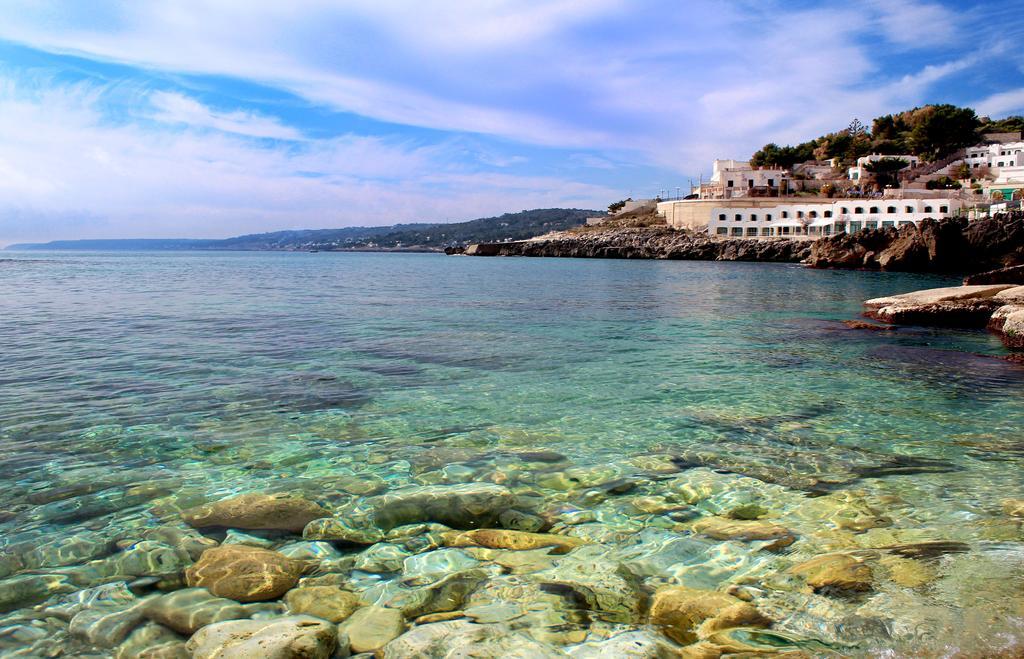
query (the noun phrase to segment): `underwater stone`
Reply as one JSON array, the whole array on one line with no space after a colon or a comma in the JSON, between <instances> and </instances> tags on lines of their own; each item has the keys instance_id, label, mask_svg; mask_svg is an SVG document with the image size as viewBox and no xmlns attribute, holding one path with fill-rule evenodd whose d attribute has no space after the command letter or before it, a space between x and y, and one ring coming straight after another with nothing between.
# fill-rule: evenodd
<instances>
[{"instance_id":1,"label":"underwater stone","mask_svg":"<svg viewBox=\"0 0 1024 659\"><path fill-rule=\"evenodd\" d=\"M437 522L455 528L465 529L491 525L495 523L501 513L513 505L515 496L506 488L499 485L475 484L443 485L409 488L370 498L364 501L366 515L375 527L386 531L401 525L419 522Z\"/></svg>"},{"instance_id":2,"label":"underwater stone","mask_svg":"<svg viewBox=\"0 0 1024 659\"><path fill-rule=\"evenodd\" d=\"M176 548L184 550L192 560L197 560L206 549L217 546L218 543L214 540L201 535L193 529L170 526L162 526L145 531L142 536L144 540L152 540Z\"/></svg>"},{"instance_id":3,"label":"underwater stone","mask_svg":"<svg viewBox=\"0 0 1024 659\"><path fill-rule=\"evenodd\" d=\"M225 539L221 544L228 545L244 545L271 549L275 543L270 540L250 535L232 529L227 532Z\"/></svg>"},{"instance_id":4,"label":"underwater stone","mask_svg":"<svg viewBox=\"0 0 1024 659\"><path fill-rule=\"evenodd\" d=\"M789 572L804 578L809 586L817 592L828 590L849 591L866 591L872 589L872 572L869 566L845 554L825 554L811 559L790 568Z\"/></svg>"},{"instance_id":5,"label":"underwater stone","mask_svg":"<svg viewBox=\"0 0 1024 659\"><path fill-rule=\"evenodd\" d=\"M528 657L532 659L548 659L554 657L565 657L564 653L552 646L538 641L520 632L510 631L499 625L483 625L464 620L453 620L418 626L387 644L380 656L384 659L404 659L408 657Z\"/></svg>"},{"instance_id":6,"label":"underwater stone","mask_svg":"<svg viewBox=\"0 0 1024 659\"><path fill-rule=\"evenodd\" d=\"M186 646L194 659L326 659L332 655L337 644L337 628L327 621L309 616L300 615L260 620L226 621L203 627L188 640Z\"/></svg>"},{"instance_id":7,"label":"underwater stone","mask_svg":"<svg viewBox=\"0 0 1024 659\"><path fill-rule=\"evenodd\" d=\"M147 618L183 634L190 635L200 628L218 622L248 618L250 614L246 609L233 600L214 596L204 588L188 588L157 597L148 601L142 611Z\"/></svg>"},{"instance_id":8,"label":"underwater stone","mask_svg":"<svg viewBox=\"0 0 1024 659\"><path fill-rule=\"evenodd\" d=\"M331 586L314 586L297 588L289 591L285 597L285 601L291 614L301 614L308 615L323 619L333 623L339 623L351 616L354 611L360 607L362 603L356 594Z\"/></svg>"},{"instance_id":9,"label":"underwater stone","mask_svg":"<svg viewBox=\"0 0 1024 659\"><path fill-rule=\"evenodd\" d=\"M301 560L326 561L335 561L345 558L342 554L329 543L320 541L303 541L288 544L277 548L277 552L292 559Z\"/></svg>"},{"instance_id":10,"label":"underwater stone","mask_svg":"<svg viewBox=\"0 0 1024 659\"><path fill-rule=\"evenodd\" d=\"M425 585L434 582L451 574L476 567L480 562L462 550L453 549L442 549L411 556L405 559L402 568L402 583L410 585Z\"/></svg>"},{"instance_id":11,"label":"underwater stone","mask_svg":"<svg viewBox=\"0 0 1024 659\"><path fill-rule=\"evenodd\" d=\"M575 659L672 659L680 656L680 649L665 638L645 630L638 630L620 633L606 640L582 644L568 649L567 654Z\"/></svg>"},{"instance_id":12,"label":"underwater stone","mask_svg":"<svg viewBox=\"0 0 1024 659\"><path fill-rule=\"evenodd\" d=\"M308 540L331 540L340 541L352 544L362 544L369 545L374 544L383 539L383 534L380 530L373 528L356 528L337 518L324 518L311 521L303 530L302 536Z\"/></svg>"},{"instance_id":13,"label":"underwater stone","mask_svg":"<svg viewBox=\"0 0 1024 659\"><path fill-rule=\"evenodd\" d=\"M239 545L218 547L207 550L195 564L186 571L187 585L203 587L215 595L232 599L241 602L248 602L275 599L294 587L302 573L304 564L272 551Z\"/></svg>"},{"instance_id":14,"label":"underwater stone","mask_svg":"<svg viewBox=\"0 0 1024 659\"><path fill-rule=\"evenodd\" d=\"M353 567L358 570L375 573L388 573L401 571L404 562L411 554L396 545L385 543L379 543L371 546L357 556Z\"/></svg>"},{"instance_id":15,"label":"underwater stone","mask_svg":"<svg viewBox=\"0 0 1024 659\"><path fill-rule=\"evenodd\" d=\"M355 611L339 628L339 632L344 634L348 637L351 650L356 653L373 652L380 650L391 641L401 635L405 628L404 618L400 611L377 606L368 606Z\"/></svg>"},{"instance_id":16,"label":"underwater stone","mask_svg":"<svg viewBox=\"0 0 1024 659\"><path fill-rule=\"evenodd\" d=\"M1009 516L1018 517L1024 517L1024 500L1020 499L1004 499L1002 502L1003 512Z\"/></svg>"},{"instance_id":17,"label":"underwater stone","mask_svg":"<svg viewBox=\"0 0 1024 659\"><path fill-rule=\"evenodd\" d=\"M654 595L650 613L651 624L663 627L667 635L674 640L685 645L707 637L719 631L736 627L762 627L770 625L771 621L750 604L722 592L697 590L680 586L659 589Z\"/></svg>"},{"instance_id":18,"label":"underwater stone","mask_svg":"<svg viewBox=\"0 0 1024 659\"><path fill-rule=\"evenodd\" d=\"M454 531L444 534L444 544L449 547L460 547L475 546L495 549L518 550L529 550L550 547L553 554L565 554L577 547L588 544L586 540L574 537L551 534L543 534L501 529L477 529L470 531L460 532Z\"/></svg>"},{"instance_id":19,"label":"underwater stone","mask_svg":"<svg viewBox=\"0 0 1024 659\"><path fill-rule=\"evenodd\" d=\"M54 595L73 592L77 590L64 575L45 575L32 574L17 576L0 581L0 613L6 612L34 605Z\"/></svg>"},{"instance_id":20,"label":"underwater stone","mask_svg":"<svg viewBox=\"0 0 1024 659\"><path fill-rule=\"evenodd\" d=\"M143 622L144 618L142 611L147 601L141 600L126 608L122 608L111 606L88 608L76 614L70 621L69 630L72 634L84 638L93 645L110 648L117 646L127 637L129 633Z\"/></svg>"},{"instance_id":21,"label":"underwater stone","mask_svg":"<svg viewBox=\"0 0 1024 659\"><path fill-rule=\"evenodd\" d=\"M642 599L638 578L618 562L607 560L599 552L600 548L594 547L593 555L587 555L586 549L579 550L559 561L554 567L536 573L532 576L546 590L570 590L573 598L582 600L591 611L601 613L603 620L627 623L634 622L639 613Z\"/></svg>"},{"instance_id":22,"label":"underwater stone","mask_svg":"<svg viewBox=\"0 0 1024 659\"><path fill-rule=\"evenodd\" d=\"M539 516L511 509L503 512L499 515L498 522L502 528L520 531L531 532L536 532L542 529L546 524L544 520Z\"/></svg>"},{"instance_id":23,"label":"underwater stone","mask_svg":"<svg viewBox=\"0 0 1024 659\"><path fill-rule=\"evenodd\" d=\"M294 532L301 532L307 524L313 520L329 516L330 512L313 502L287 494L248 493L193 508L182 512L183 519L189 524L197 528L208 527L223 527L258 530L278 530Z\"/></svg>"},{"instance_id":24,"label":"underwater stone","mask_svg":"<svg viewBox=\"0 0 1024 659\"><path fill-rule=\"evenodd\" d=\"M693 532L718 540L738 540L746 542L755 541L774 541L764 547L769 550L781 548L791 545L796 539L795 534L788 529L779 525L758 521L733 520L720 517L706 517L697 521L693 526Z\"/></svg>"},{"instance_id":25,"label":"underwater stone","mask_svg":"<svg viewBox=\"0 0 1024 659\"><path fill-rule=\"evenodd\" d=\"M184 643L185 639L163 626L152 622L145 622L133 630L122 643L118 645L114 655L116 659L188 659L190 655L187 651Z\"/></svg>"},{"instance_id":26,"label":"underwater stone","mask_svg":"<svg viewBox=\"0 0 1024 659\"><path fill-rule=\"evenodd\" d=\"M113 545L111 541L94 532L83 531L70 536L63 537L37 546L33 549L23 554L22 559L25 567L33 569L43 567L60 567L80 563L97 558L109 553Z\"/></svg>"}]
</instances>

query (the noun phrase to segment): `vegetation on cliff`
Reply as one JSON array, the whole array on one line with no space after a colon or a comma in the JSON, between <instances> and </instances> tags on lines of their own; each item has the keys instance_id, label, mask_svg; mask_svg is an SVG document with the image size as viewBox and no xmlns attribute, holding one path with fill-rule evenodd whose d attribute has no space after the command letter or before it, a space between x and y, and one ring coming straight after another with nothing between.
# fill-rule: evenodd
<instances>
[{"instance_id":1,"label":"vegetation on cliff","mask_svg":"<svg viewBox=\"0 0 1024 659\"><path fill-rule=\"evenodd\" d=\"M942 104L924 106L898 113L874 118L870 130L856 119L845 129L824 135L794 146L781 146L770 142L752 155L751 163L756 166L768 166L791 167L796 163L812 159L826 160L836 158L848 166L861 156L876 153L887 155L911 154L926 160L937 160L963 147L980 142L986 133L1024 131L1024 117L1014 116L999 120L976 116L974 109Z\"/></svg>"},{"instance_id":2,"label":"vegetation on cliff","mask_svg":"<svg viewBox=\"0 0 1024 659\"><path fill-rule=\"evenodd\" d=\"M385 250L415 249L438 251L449 245L466 243L524 239L548 232L568 229L583 224L588 216L596 215L600 211L555 208L530 210L456 223L403 224L377 227L352 227L316 230L295 230L246 235L220 240L104 240L58 241L50 243L11 245L15 249L166 250L319 250L323 251L380 249Z\"/></svg>"}]
</instances>

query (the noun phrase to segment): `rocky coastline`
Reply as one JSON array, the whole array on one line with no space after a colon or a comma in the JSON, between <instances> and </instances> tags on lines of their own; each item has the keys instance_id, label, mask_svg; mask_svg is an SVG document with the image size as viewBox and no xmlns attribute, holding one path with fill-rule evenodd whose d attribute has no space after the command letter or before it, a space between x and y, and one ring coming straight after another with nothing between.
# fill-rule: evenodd
<instances>
[{"instance_id":1,"label":"rocky coastline","mask_svg":"<svg viewBox=\"0 0 1024 659\"><path fill-rule=\"evenodd\" d=\"M715 239L701 233L674 229L664 225L648 226L609 226L580 232L566 231L524 241L473 244L445 249L447 255L643 259L725 261L802 262L814 268L831 269L860 269L909 272L976 273L986 270L1024 265L1024 213L1008 213L973 222L960 218L923 221L920 226L866 230L851 234L841 234L812 241L782 238L766 239Z\"/></svg>"},{"instance_id":2,"label":"rocky coastline","mask_svg":"<svg viewBox=\"0 0 1024 659\"><path fill-rule=\"evenodd\" d=\"M783 238L767 240L716 240L694 232L676 230L666 226L651 227L613 227L604 230L580 233L564 232L526 241L472 244L464 248L448 248L446 254L464 254L470 256L505 256L640 259L727 261L799 262L810 256L810 242Z\"/></svg>"}]
</instances>

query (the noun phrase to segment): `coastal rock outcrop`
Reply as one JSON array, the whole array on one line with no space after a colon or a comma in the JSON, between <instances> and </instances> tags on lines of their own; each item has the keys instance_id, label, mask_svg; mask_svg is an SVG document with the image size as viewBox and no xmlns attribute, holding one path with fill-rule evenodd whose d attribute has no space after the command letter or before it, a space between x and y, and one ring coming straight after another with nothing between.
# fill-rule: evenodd
<instances>
[{"instance_id":1,"label":"coastal rock outcrop","mask_svg":"<svg viewBox=\"0 0 1024 659\"><path fill-rule=\"evenodd\" d=\"M1024 215L1008 214L971 222L964 218L951 218L939 220L926 219L917 226L908 225L900 228L870 229L848 234L844 233L814 241L807 263L816 268L874 269L915 272L967 272L1024 265ZM1001 275L987 273L990 277L968 283L977 284L1001 283ZM1004 276L1016 276L1015 272Z\"/></svg>"},{"instance_id":2,"label":"coastal rock outcrop","mask_svg":"<svg viewBox=\"0 0 1024 659\"><path fill-rule=\"evenodd\" d=\"M999 336L1007 347L1014 350L1024 349L1024 286L1009 284L980 284L924 290L865 301L865 316L890 323L911 324L952 327L986 327Z\"/></svg>"}]
</instances>

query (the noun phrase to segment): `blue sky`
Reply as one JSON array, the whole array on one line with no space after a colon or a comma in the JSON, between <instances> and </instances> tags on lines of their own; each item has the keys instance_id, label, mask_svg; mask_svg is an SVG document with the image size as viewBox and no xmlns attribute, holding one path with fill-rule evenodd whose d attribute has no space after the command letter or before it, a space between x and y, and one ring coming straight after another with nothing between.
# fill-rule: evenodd
<instances>
[{"instance_id":1,"label":"blue sky","mask_svg":"<svg viewBox=\"0 0 1024 659\"><path fill-rule=\"evenodd\" d=\"M1024 111L1024 2L865 1L861 2L617 0L420 0L416 2L354 0L118 2L114 1L0 1L0 243L87 237L219 237L266 230L467 219L528 208L555 206L600 208L619 198L685 188L718 157L745 158L765 142L793 143L882 114L932 102L967 104L995 118Z\"/></svg>"}]
</instances>

